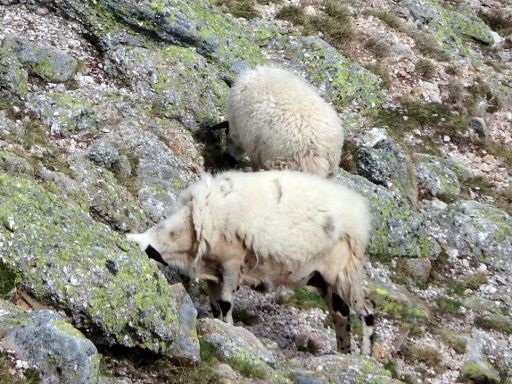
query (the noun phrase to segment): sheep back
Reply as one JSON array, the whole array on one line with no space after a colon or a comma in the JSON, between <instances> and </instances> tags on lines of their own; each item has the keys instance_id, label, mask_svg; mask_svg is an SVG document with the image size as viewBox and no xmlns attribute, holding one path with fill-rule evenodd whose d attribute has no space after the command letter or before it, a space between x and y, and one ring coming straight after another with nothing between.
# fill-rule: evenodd
<instances>
[{"instance_id":1,"label":"sheep back","mask_svg":"<svg viewBox=\"0 0 512 384\"><path fill-rule=\"evenodd\" d=\"M334 109L321 98L313 87L297 76L285 70L270 66L260 66L242 73L233 86L227 99L227 116L229 123L229 137L231 141L245 151L250 158L255 169L293 169L316 174L325 177L336 172L339 165L344 136L341 122Z\"/></svg>"},{"instance_id":2,"label":"sheep back","mask_svg":"<svg viewBox=\"0 0 512 384\"><path fill-rule=\"evenodd\" d=\"M361 195L343 186L315 175L292 171L268 171L252 173L227 172L214 176L206 176L183 192L181 199L182 204L190 204L192 208L192 218L199 246L198 259L209 248L213 248L222 235L229 241L237 236L242 240L245 246L259 258L272 257L275 261L289 265L296 262L305 263L314 257L330 250L339 239L347 239L356 256L362 259L370 231L370 217L366 201Z\"/></svg>"}]
</instances>

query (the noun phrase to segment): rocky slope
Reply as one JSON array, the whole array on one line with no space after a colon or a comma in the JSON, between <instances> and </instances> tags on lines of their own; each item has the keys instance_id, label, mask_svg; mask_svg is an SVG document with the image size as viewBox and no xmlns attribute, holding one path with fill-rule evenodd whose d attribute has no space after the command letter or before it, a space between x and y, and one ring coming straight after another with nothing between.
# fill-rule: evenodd
<instances>
[{"instance_id":1,"label":"rocky slope","mask_svg":"<svg viewBox=\"0 0 512 384\"><path fill-rule=\"evenodd\" d=\"M512 6L505 0L444 1L440 0L362 1L231 0L151 1L0 0L0 372L1 382L140 383L177 382L416 383L512 383L512 200L511 183L512 161ZM376 338L372 359L357 356L358 322L353 318L353 356L335 355L335 336L321 301L310 288L261 294L242 287L235 298L237 328L212 320L203 286L157 265L124 240L124 232L144 230L169 214L180 191L206 171L214 172L228 168L221 155L226 140L223 132L209 132L207 127L223 120L226 95L235 76L246 67L269 62L279 64L306 78L338 111L347 135L337 181L365 194L372 207L374 227L370 242L367 293L377 303Z\"/></svg>"}]
</instances>

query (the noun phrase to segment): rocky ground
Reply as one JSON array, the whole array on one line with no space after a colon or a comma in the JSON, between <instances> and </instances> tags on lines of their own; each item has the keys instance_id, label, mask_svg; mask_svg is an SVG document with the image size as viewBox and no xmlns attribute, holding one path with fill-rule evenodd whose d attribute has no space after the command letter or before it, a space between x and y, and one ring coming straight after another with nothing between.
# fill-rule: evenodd
<instances>
[{"instance_id":1,"label":"rocky ground","mask_svg":"<svg viewBox=\"0 0 512 384\"><path fill-rule=\"evenodd\" d=\"M93 2L0 0L0 295L0 382L154 383L159 382L432 383L512 383L512 182L512 7L506 0L444 1L423 0L381 1L216 1L97 1ZM144 230L167 215L181 190L204 172L228 168L220 155L226 139L223 133L209 133L206 127L222 121L228 86L243 68L266 62L277 63L308 79L340 113L346 136L340 173L335 179L366 195L372 207L374 230L369 246L367 294L377 303L376 338L372 359L358 357L358 320L352 318L352 356L336 355L331 321L320 299L310 288L261 294L243 287L236 294L235 328L212 320L202 283L184 281L186 292L175 273L159 267L125 241L124 232Z\"/></svg>"}]
</instances>

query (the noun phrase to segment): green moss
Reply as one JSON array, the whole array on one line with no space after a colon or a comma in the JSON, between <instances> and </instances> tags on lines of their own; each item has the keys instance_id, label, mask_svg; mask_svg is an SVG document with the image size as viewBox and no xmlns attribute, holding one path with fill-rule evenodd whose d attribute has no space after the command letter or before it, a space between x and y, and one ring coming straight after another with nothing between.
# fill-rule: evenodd
<instances>
[{"instance_id":1,"label":"green moss","mask_svg":"<svg viewBox=\"0 0 512 384\"><path fill-rule=\"evenodd\" d=\"M305 287L295 288L292 294L288 295L281 295L276 297L275 300L278 304L285 305L292 305L302 309L317 308L327 310L327 306L325 302L316 289L311 287Z\"/></svg>"},{"instance_id":2,"label":"green moss","mask_svg":"<svg viewBox=\"0 0 512 384\"><path fill-rule=\"evenodd\" d=\"M255 378L264 379L268 377L271 369L264 364L261 360L255 360L248 354L241 354L234 359L227 362L237 371L240 372L243 376L251 378Z\"/></svg>"}]
</instances>

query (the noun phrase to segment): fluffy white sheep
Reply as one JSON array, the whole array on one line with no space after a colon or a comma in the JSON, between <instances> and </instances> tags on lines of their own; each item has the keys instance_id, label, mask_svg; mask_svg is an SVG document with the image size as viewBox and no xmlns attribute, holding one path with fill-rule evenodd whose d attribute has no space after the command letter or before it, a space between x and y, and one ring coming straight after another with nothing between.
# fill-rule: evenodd
<instances>
[{"instance_id":1,"label":"fluffy white sheep","mask_svg":"<svg viewBox=\"0 0 512 384\"><path fill-rule=\"evenodd\" d=\"M343 186L315 175L292 171L269 171L253 173L227 172L214 176L207 175L181 193L178 206L170 217L144 233L128 235L128 239L136 242L152 258L182 270L193 278L204 278L208 280L210 302L214 316L232 324L232 305L234 292L240 283L253 285L263 283L273 286L297 287L309 284L318 288L334 317L338 351L345 352L350 350L349 320L350 306L361 316L363 333L361 352L370 355L373 330L373 304L365 298L361 284L365 259L364 252L370 232L370 217L365 199L360 195Z\"/></svg>"},{"instance_id":2,"label":"fluffy white sheep","mask_svg":"<svg viewBox=\"0 0 512 384\"><path fill-rule=\"evenodd\" d=\"M226 111L229 127L227 152L238 161L244 152L249 156L254 170L265 169L284 169L297 170L327 177L336 173L339 166L344 137L341 122L334 109L321 98L312 86L301 78L286 70L272 66L258 66L258 67L244 71L235 82L228 97Z\"/></svg>"}]
</instances>

